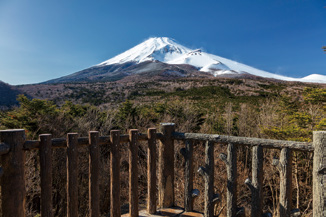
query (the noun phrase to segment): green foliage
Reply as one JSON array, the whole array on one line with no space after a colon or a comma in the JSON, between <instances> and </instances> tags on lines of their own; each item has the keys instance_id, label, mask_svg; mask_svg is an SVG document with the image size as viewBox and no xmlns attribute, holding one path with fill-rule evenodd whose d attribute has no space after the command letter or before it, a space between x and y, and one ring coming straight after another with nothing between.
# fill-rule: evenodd
<instances>
[{"instance_id":1,"label":"green foliage","mask_svg":"<svg viewBox=\"0 0 326 217\"><path fill-rule=\"evenodd\" d=\"M74 104L70 101L66 101L65 104L63 104L60 110L62 112L66 114L66 117L72 117L70 118L76 117L80 117L86 114L86 112L89 106L80 105L78 104Z\"/></svg>"},{"instance_id":2,"label":"green foliage","mask_svg":"<svg viewBox=\"0 0 326 217\"><path fill-rule=\"evenodd\" d=\"M323 131L326 130L326 118L323 118L323 120L322 118L318 124L317 123L316 130L318 130L322 131L323 129Z\"/></svg>"},{"instance_id":3,"label":"green foliage","mask_svg":"<svg viewBox=\"0 0 326 217\"><path fill-rule=\"evenodd\" d=\"M127 100L125 102L120 105L117 113L117 118L123 120L125 120L129 117L134 117L136 114L136 110L133 103L131 101Z\"/></svg>"},{"instance_id":4,"label":"green foliage","mask_svg":"<svg viewBox=\"0 0 326 217\"><path fill-rule=\"evenodd\" d=\"M105 90L99 90L82 87L70 87L69 89L75 90L73 92L73 93L67 96L68 98L80 100L83 103L88 103L94 105L99 105L104 103L105 101L103 100L105 95Z\"/></svg>"},{"instance_id":5,"label":"green foliage","mask_svg":"<svg viewBox=\"0 0 326 217\"><path fill-rule=\"evenodd\" d=\"M303 93L305 102L309 102L313 104L322 104L326 102L326 89L318 88L305 88Z\"/></svg>"},{"instance_id":6,"label":"green foliage","mask_svg":"<svg viewBox=\"0 0 326 217\"><path fill-rule=\"evenodd\" d=\"M295 123L299 126L297 127L304 128L308 128L308 125L312 123L312 120L311 115L310 115L306 112L295 112L294 114L289 117L290 123Z\"/></svg>"},{"instance_id":7,"label":"green foliage","mask_svg":"<svg viewBox=\"0 0 326 217\"><path fill-rule=\"evenodd\" d=\"M312 131L307 130L309 129L300 128L299 126L292 124L282 128L278 127L274 127L266 129L263 129L264 134L269 135L267 136L274 139L283 140L299 141L306 142L310 142L311 140Z\"/></svg>"},{"instance_id":8,"label":"green foliage","mask_svg":"<svg viewBox=\"0 0 326 217\"><path fill-rule=\"evenodd\" d=\"M7 114L1 117L1 124L7 128L15 129L13 128L22 128L26 129L27 133L30 134L32 133L33 135L41 133L43 128L47 128L49 124L51 124L52 120L57 116L59 112L56 106L50 101L41 100L37 99L29 100L25 95L19 95L17 100L19 101L20 107L8 112Z\"/></svg>"},{"instance_id":9,"label":"green foliage","mask_svg":"<svg viewBox=\"0 0 326 217\"><path fill-rule=\"evenodd\" d=\"M139 101L140 97L159 97L157 102L138 103L137 106L131 99L119 104L117 109L102 110L94 106L77 104L67 101L59 107L50 101L35 99L31 100L24 96L18 98L20 106L10 111L0 113L1 128L26 128L29 136L34 138L37 134L55 132L55 128L64 133L72 130L85 133L89 130L101 130L106 133L108 129L119 129L138 128L157 125L161 122L169 121L177 123L179 126L188 125L182 128L195 132L204 132L234 135L266 137L268 138L305 141L310 141L313 130L326 130L325 112L326 92L323 88L305 88L301 94L294 96L283 93L280 97L277 93L285 87L274 84L259 84L261 88L273 90L277 92L262 91L257 95L236 95L226 86L204 86L187 88L175 87L171 92L158 89L147 89L150 83L139 83L134 86L145 89L134 90L126 94L129 98ZM92 90L76 87L77 93L85 95L79 97L91 96L100 99ZM230 84L245 85L244 81L226 80ZM265 111L269 99L274 99L269 112ZM121 93L115 92L111 95L120 99ZM245 111L241 109L244 104ZM158 82L157 88L161 87Z\"/></svg>"},{"instance_id":10,"label":"green foliage","mask_svg":"<svg viewBox=\"0 0 326 217\"><path fill-rule=\"evenodd\" d=\"M326 101L326 90L319 88L305 88L303 92L303 96L304 100L300 101L292 98L288 96L282 96L280 102L280 106L278 110L279 115L278 118L278 123L282 123L277 126L273 126L269 128L263 128L263 133L269 137L275 139L291 140L300 141L312 141L312 131L317 130L326 130L326 122L325 118L326 114L325 106L323 107Z\"/></svg>"}]
</instances>

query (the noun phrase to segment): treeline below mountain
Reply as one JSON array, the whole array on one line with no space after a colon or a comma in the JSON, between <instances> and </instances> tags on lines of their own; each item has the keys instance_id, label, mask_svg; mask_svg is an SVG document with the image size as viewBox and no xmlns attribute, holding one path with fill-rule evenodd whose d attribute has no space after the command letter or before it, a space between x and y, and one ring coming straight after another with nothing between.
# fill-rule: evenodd
<instances>
[{"instance_id":1,"label":"treeline below mountain","mask_svg":"<svg viewBox=\"0 0 326 217\"><path fill-rule=\"evenodd\" d=\"M37 139L40 133L51 133L55 138L64 137L69 132L77 132L82 136L87 136L89 130L97 130L102 135L108 135L111 129L120 129L124 134L129 129L138 129L143 133L150 127L158 127L161 122L176 122L176 130L182 132L210 133L236 136L253 137L312 142L312 132L316 130L326 130L326 90L323 86L281 83L226 79L218 82L207 80L203 81L197 80L182 82L163 81L155 83L97 83L90 86L84 84L56 85L66 90L72 90L65 93L70 101L60 100L62 92L58 91L56 98L52 94L57 92L53 86L41 86L50 89L53 101L38 99L30 99L21 95L18 99L20 106L0 113L0 129L17 128L22 128L26 129L28 139ZM311 216L312 204L312 153L295 152L293 159L293 207L299 208L303 216ZM271 163L274 157L280 156L278 150L264 150L264 210L276 215L278 210L279 176L277 169ZM64 216L66 212L66 207L61 205L66 202L65 191L66 175L64 150L54 150L55 155L54 166L54 192L56 216ZM35 216L39 211L39 168L37 152L29 152L26 160L28 177L27 189L28 193L27 204L30 215ZM250 192L243 184L245 179L251 175L251 153L249 148L241 147L238 154L239 192L238 205L246 208L247 216L250 209ZM87 209L87 200L88 160L87 149L80 149L80 201L81 215L86 215ZM226 200L226 178L225 165L217 159L215 163L215 180L216 192L221 193L221 201L217 204L216 212L224 216ZM178 151L184 145L177 142L175 155L176 183L181 188L175 189L177 205L183 206L183 159ZM140 195L146 195L146 145L141 143L139 155L140 163ZM102 213L108 213L109 208L108 191L109 175L103 175L101 180L102 198L101 209ZM123 176L127 178L128 166L127 145L122 145L122 164L121 172ZM195 151L195 168L202 163L204 150L203 144L196 144ZM127 192L128 180L124 179L121 184L122 193L121 198L123 203L127 203L128 196ZM104 165L108 165L109 147L101 147L101 160ZM202 179L195 175L195 187L203 191ZM202 195L198 200L195 208L200 211L204 205ZM222 146L215 146L215 156L227 149ZM103 166L101 174L109 174L109 167ZM46 98L47 92L34 92Z\"/></svg>"},{"instance_id":2,"label":"treeline below mountain","mask_svg":"<svg viewBox=\"0 0 326 217\"><path fill-rule=\"evenodd\" d=\"M67 99L76 104L87 104L104 107L116 107L127 99L142 102L147 102L160 100L164 101L171 97L185 97L197 101L205 95L204 91L211 91L209 97L218 98L225 98L231 96L243 101L276 97L283 95L300 96L304 88L326 88L326 84L291 82L280 81L257 77L250 79L210 78L174 78L170 76L164 77L155 77L144 79L144 77L133 75L116 82L90 82L76 83L54 84L39 84L15 86L15 89L20 91L34 98L41 99L47 99L53 101L59 105L63 104ZM222 91L215 91L218 89L228 91L228 96L224 95ZM190 96L195 92L196 96ZM211 100L207 96L205 99Z\"/></svg>"}]
</instances>

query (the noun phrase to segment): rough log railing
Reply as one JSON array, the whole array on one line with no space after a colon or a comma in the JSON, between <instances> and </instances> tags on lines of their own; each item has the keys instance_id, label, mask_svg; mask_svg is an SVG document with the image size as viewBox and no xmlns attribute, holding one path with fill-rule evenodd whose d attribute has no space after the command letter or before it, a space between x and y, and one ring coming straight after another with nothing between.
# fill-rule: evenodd
<instances>
[{"instance_id":1,"label":"rough log railing","mask_svg":"<svg viewBox=\"0 0 326 217\"><path fill-rule=\"evenodd\" d=\"M214 217L214 206L219 200L219 195L214 190L214 146L218 144L227 145L227 154L220 154L219 158L225 163L227 170L227 217L244 216L244 208L237 207L237 147L243 145L252 147L252 178L245 181L251 192L251 217L264 216L262 209L263 193L262 195L263 161L262 152L264 148L281 149L280 159L275 159L274 164L280 170L280 183L279 216L300 216L298 210L292 208L292 151L314 152L313 165L313 213L315 217L326 216L326 131L313 132L313 143L296 142L205 134L185 133L175 132L175 126L171 123L161 124L160 132L156 132L155 128L148 129L147 134L142 134L135 130L130 130L128 135L122 135L119 130L112 130L109 136L99 136L99 132L91 131L88 137L79 138L77 133L69 133L66 139L57 139L48 134L41 134L38 141L25 141L25 130L6 130L0 131L0 145L1 165L0 169L1 185L2 217L18 217L25 216L25 180L24 173L25 151L39 148L41 187L41 217L52 217L52 148L67 148L67 217L78 216L78 160L77 149L81 146L89 146L89 216L94 217L100 216L99 201L99 169L100 165L99 156L99 145L110 145L110 217L121 217L120 190L120 143L129 143L129 217L139 217L138 190L138 171L137 166L139 141L147 141L148 145L147 154L148 183L147 212L152 215L159 209L175 206L174 185L174 140L184 140L185 147L180 150L185 159L185 183L184 208L185 212L193 212L195 198L199 196L199 191L193 188L193 147L195 141L205 141L205 164L198 169L205 183L204 200L204 217ZM158 166L156 166L157 148L158 150ZM158 168L158 177L155 175Z\"/></svg>"}]
</instances>

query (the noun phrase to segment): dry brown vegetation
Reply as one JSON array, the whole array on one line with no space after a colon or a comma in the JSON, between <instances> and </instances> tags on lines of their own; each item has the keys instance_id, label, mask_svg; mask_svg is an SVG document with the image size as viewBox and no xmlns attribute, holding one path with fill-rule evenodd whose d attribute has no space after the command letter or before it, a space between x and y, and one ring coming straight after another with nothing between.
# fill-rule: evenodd
<instances>
[{"instance_id":1,"label":"dry brown vegetation","mask_svg":"<svg viewBox=\"0 0 326 217\"><path fill-rule=\"evenodd\" d=\"M22 86L18 88L36 98L53 100L60 106L41 100L34 100L23 99L20 107L0 114L1 123L0 128L26 128L28 139L36 139L39 133L52 133L54 137L64 137L67 132L78 132L80 136L87 136L89 130L97 130L102 135L109 135L110 130L119 129L125 134L128 129L135 128L144 133L148 127L158 127L160 122L173 122L177 124L177 131L186 132L212 133L237 136L310 141L312 130L325 130L326 126L325 104L326 100L325 85L294 83L280 83L275 81L240 79L187 79L174 81L168 80L140 82L138 83L126 81L105 83L92 83ZM312 188L311 174L312 162L312 154L308 153L295 152L293 160L293 207L299 208L303 216L311 216ZM264 210L276 215L278 210L279 174L276 167L272 166L273 157L279 157L279 150L264 150ZM54 216L66 216L66 149L54 149L53 186ZM27 152L26 165L28 216L36 216L40 209L39 167L37 151ZM244 180L251 176L251 150L247 147L240 147L238 151L238 205L245 207L247 216L249 216L250 204L250 192L244 184ZM215 191L221 195L221 200L217 205L215 213L225 217L226 193L226 166L217 156L226 150L225 146L216 144L215 149ZM79 158L79 198L80 216L88 216L88 148L81 148ZM109 215L109 147L101 145L101 211L105 217ZM175 183L176 205L183 206L183 190L184 160L179 151L185 144L176 141L175 156ZM128 161L127 144L121 144L121 192L122 210L127 211L128 189ZM146 165L146 144L141 144L139 152L139 187L140 203L145 204L147 180ZM194 150L194 169L204 164L204 148L202 143L196 143ZM196 172L193 186L203 192L203 180ZM203 209L202 193L195 203L195 209L199 211ZM63 103L68 99L75 103ZM79 103L84 105L74 105Z\"/></svg>"}]
</instances>

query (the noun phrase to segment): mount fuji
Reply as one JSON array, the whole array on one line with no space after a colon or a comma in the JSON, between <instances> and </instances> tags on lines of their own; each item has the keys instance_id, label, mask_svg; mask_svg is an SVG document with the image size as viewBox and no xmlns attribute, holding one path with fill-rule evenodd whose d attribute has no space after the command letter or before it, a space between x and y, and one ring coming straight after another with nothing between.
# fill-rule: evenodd
<instances>
[{"instance_id":1,"label":"mount fuji","mask_svg":"<svg viewBox=\"0 0 326 217\"><path fill-rule=\"evenodd\" d=\"M165 37L154 37L147 40L124 52L99 64L75 73L59 78L48 81L44 83L60 83L86 81L109 81L118 80L131 75L163 76L184 77L196 76L207 77L242 77L255 76L280 80L289 81L311 82L322 83L326 83L326 75L312 74L302 78L294 78L271 73L228 59L215 55L204 52L200 49L193 50L179 44L175 40Z\"/></svg>"}]
</instances>

